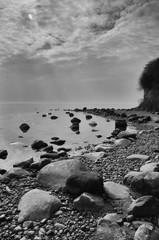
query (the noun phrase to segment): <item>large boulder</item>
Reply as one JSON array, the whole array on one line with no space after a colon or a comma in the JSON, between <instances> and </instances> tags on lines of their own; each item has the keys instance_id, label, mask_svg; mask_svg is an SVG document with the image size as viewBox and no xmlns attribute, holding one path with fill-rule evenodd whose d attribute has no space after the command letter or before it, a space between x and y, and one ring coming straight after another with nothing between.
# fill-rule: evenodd
<instances>
[{"instance_id":1,"label":"large boulder","mask_svg":"<svg viewBox=\"0 0 159 240\"><path fill-rule=\"evenodd\" d=\"M24 221L29 220L34 221L41 220L45 218L47 219L51 217L52 214L59 210L59 209L62 205L62 204L58 198L52 195L48 192L37 189L33 189L35 190L31 190L24 195L22 197L20 201L18 207L19 212L20 210L19 216L19 220Z\"/></svg>"},{"instance_id":2,"label":"large boulder","mask_svg":"<svg viewBox=\"0 0 159 240\"><path fill-rule=\"evenodd\" d=\"M145 223L141 225L137 230L134 237L134 240L158 240L159 238L159 228L155 226L151 223Z\"/></svg>"},{"instance_id":3,"label":"large boulder","mask_svg":"<svg viewBox=\"0 0 159 240\"><path fill-rule=\"evenodd\" d=\"M30 128L30 126L28 124L24 123L19 126L19 127L23 133L27 132Z\"/></svg>"},{"instance_id":4,"label":"large boulder","mask_svg":"<svg viewBox=\"0 0 159 240\"><path fill-rule=\"evenodd\" d=\"M41 140L36 140L32 143L31 148L34 150L39 150L48 146L48 144Z\"/></svg>"},{"instance_id":5,"label":"large boulder","mask_svg":"<svg viewBox=\"0 0 159 240\"><path fill-rule=\"evenodd\" d=\"M113 199L129 199L130 197L129 190L130 189L125 186L111 181L106 181L108 182L104 182L104 191L108 198Z\"/></svg>"},{"instance_id":6,"label":"large boulder","mask_svg":"<svg viewBox=\"0 0 159 240\"><path fill-rule=\"evenodd\" d=\"M25 169L29 168L30 166L33 162L33 158L31 158L25 161L20 162L13 165L13 167L19 167Z\"/></svg>"},{"instance_id":7,"label":"large boulder","mask_svg":"<svg viewBox=\"0 0 159 240\"><path fill-rule=\"evenodd\" d=\"M116 222L113 222L105 219L101 219L103 220L100 220L97 226L97 230L94 240L126 240L128 239L125 232L123 230Z\"/></svg>"},{"instance_id":8,"label":"large boulder","mask_svg":"<svg viewBox=\"0 0 159 240\"><path fill-rule=\"evenodd\" d=\"M97 196L87 193L84 193L82 194L77 198L73 201L74 208L75 208L80 211L81 210L90 210L97 211L104 207L104 201L101 197Z\"/></svg>"},{"instance_id":9,"label":"large boulder","mask_svg":"<svg viewBox=\"0 0 159 240\"><path fill-rule=\"evenodd\" d=\"M124 178L124 184L131 187L134 190L141 193L151 194L155 194L159 193L159 172L129 172Z\"/></svg>"},{"instance_id":10,"label":"large boulder","mask_svg":"<svg viewBox=\"0 0 159 240\"><path fill-rule=\"evenodd\" d=\"M103 193L103 180L102 176L95 172L87 171L86 172L82 172L76 173L72 175L67 179L66 184L66 190L70 193L74 195L79 195L85 192L91 193L97 195Z\"/></svg>"},{"instance_id":11,"label":"large boulder","mask_svg":"<svg viewBox=\"0 0 159 240\"><path fill-rule=\"evenodd\" d=\"M138 218L149 217L154 217L159 215L159 199L156 198L151 195L146 195L148 196L144 196L137 199L129 206L128 213L133 215L133 216Z\"/></svg>"},{"instance_id":12,"label":"large boulder","mask_svg":"<svg viewBox=\"0 0 159 240\"><path fill-rule=\"evenodd\" d=\"M0 150L0 159L6 159L8 155L8 151L6 150Z\"/></svg>"},{"instance_id":13,"label":"large boulder","mask_svg":"<svg viewBox=\"0 0 159 240\"><path fill-rule=\"evenodd\" d=\"M74 173L82 171L87 171L87 169L86 167L80 160L76 159L65 159L67 160L63 160L59 161L49 164L40 170L37 177L37 181L43 185L43 186L50 187L53 189L59 188L61 187L65 187L66 181L70 175L71 176Z\"/></svg>"}]
</instances>

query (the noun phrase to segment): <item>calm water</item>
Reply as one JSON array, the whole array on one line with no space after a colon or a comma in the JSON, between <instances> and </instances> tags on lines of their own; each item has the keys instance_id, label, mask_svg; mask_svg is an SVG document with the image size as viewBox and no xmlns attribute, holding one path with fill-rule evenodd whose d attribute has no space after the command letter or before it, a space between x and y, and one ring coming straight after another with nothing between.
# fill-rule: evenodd
<instances>
[{"instance_id":1,"label":"calm water","mask_svg":"<svg viewBox=\"0 0 159 240\"><path fill-rule=\"evenodd\" d=\"M7 159L3 160L0 159L0 168L10 169L15 162L24 161L33 156L35 161L39 159L40 153L36 153L31 150L30 146L34 140L39 139L45 141L49 144L52 137L58 137L62 139L66 140L64 147L70 147L74 149L80 146L84 146L90 143L94 144L103 141L114 129L114 121L107 122L106 119L99 117L95 116L89 121L85 119L85 115L82 113L74 113L75 117L81 118L80 129L80 134L78 135L73 132L70 128L71 124L69 115L65 113L64 108L70 108L81 107L81 108L85 106L90 107L109 107L102 105L90 106L82 104L78 106L74 104L44 103L10 103L4 104L0 104L0 139L1 149L5 149L9 152ZM30 129L27 133L23 133L18 127L24 122L30 125ZM94 128L98 130L98 132L92 132L92 127L89 126L89 122L93 120L97 122L98 125ZM42 117L42 114L47 114L50 112L54 115L58 116L58 119L54 120L51 120L49 115L45 118ZM102 138L98 139L96 135L101 134ZM19 138L20 135L24 138ZM39 114L36 114L38 110Z\"/></svg>"}]
</instances>

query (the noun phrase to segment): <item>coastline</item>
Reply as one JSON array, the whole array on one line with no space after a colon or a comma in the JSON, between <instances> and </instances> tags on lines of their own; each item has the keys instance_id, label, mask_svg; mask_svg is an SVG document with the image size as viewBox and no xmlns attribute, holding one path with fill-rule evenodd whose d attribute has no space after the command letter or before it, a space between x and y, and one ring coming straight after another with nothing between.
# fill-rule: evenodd
<instances>
[{"instance_id":1,"label":"coastline","mask_svg":"<svg viewBox=\"0 0 159 240\"><path fill-rule=\"evenodd\" d=\"M34 224L35 229L24 229L23 225L18 222L18 215L19 211L17 208L20 198L29 190L37 188L49 191L51 189L44 187L36 181L37 171L32 171L30 176L19 178L21 179L2 179L0 186L1 195L0 208L0 226L2 230L1 235L1 239L39 239L34 237L36 237L41 228L43 228L45 233L40 239L54 239L58 240L63 239L67 239L71 240L76 239L94 239L97 227L97 220L110 212L114 212L117 213L124 218L125 214L120 205L116 202L112 204L108 201L108 203L103 210L97 212L91 211L77 211L73 206L73 199L61 189L52 191L51 192L61 200L63 204L63 208L60 214L56 216L54 216L49 220L44 221L44 223L40 221L35 221ZM95 171L102 175L104 181L113 181L122 184L125 175L132 170L139 171L140 167L145 164L146 160L137 161L128 160L127 157L133 154L140 154L149 155L149 162L158 162L159 156L157 150L159 150L158 142L159 134L157 119L159 115L152 113L150 113L136 109L122 110L113 110L111 114L104 110L94 109L88 109L83 111L88 114L93 114L115 120L120 118L124 112L127 116L122 118L128 122L128 115L136 114L145 116L149 115L152 119L146 123L130 122L137 129L138 133L137 138L127 147L123 147L117 148L113 151L107 151L106 156L95 162L89 157L85 156L85 154L78 157L87 167L90 171ZM128 228L130 231L130 240L135 232L135 230L131 224ZM63 229L56 227L57 223L63 224L65 227ZM151 218L152 222L156 224L156 218ZM74 109L74 112L84 110L82 109ZM20 226L19 230L16 231L17 226ZM30 231L32 231L32 235L28 235ZM52 230L52 235L48 233Z\"/></svg>"}]
</instances>

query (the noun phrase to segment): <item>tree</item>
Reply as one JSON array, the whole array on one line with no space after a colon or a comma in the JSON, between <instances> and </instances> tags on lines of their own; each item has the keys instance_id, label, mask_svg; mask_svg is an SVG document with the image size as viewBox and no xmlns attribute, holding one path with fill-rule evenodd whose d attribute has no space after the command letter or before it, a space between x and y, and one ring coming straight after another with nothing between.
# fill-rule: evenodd
<instances>
[{"instance_id":1,"label":"tree","mask_svg":"<svg viewBox=\"0 0 159 240\"><path fill-rule=\"evenodd\" d=\"M150 111L159 111L159 58L158 58L151 61L147 64L146 65L139 79L139 83L140 89L144 90L144 98L140 105L140 108Z\"/></svg>"},{"instance_id":2,"label":"tree","mask_svg":"<svg viewBox=\"0 0 159 240\"><path fill-rule=\"evenodd\" d=\"M140 88L144 90L152 90L152 89L157 87L158 89L159 87L159 58L158 58L156 59L155 59L151 61L145 66L144 70L141 75L139 81Z\"/></svg>"}]
</instances>

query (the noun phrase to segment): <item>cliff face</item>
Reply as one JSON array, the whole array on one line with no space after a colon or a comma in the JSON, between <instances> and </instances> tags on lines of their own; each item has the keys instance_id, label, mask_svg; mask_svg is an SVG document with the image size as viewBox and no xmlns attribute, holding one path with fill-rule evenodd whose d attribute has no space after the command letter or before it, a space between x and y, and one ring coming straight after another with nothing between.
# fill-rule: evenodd
<instances>
[{"instance_id":1,"label":"cliff face","mask_svg":"<svg viewBox=\"0 0 159 240\"><path fill-rule=\"evenodd\" d=\"M154 89L155 88L148 90L144 90L144 97L139 107L143 109L143 110L152 111L159 111L159 90L158 88Z\"/></svg>"}]
</instances>

